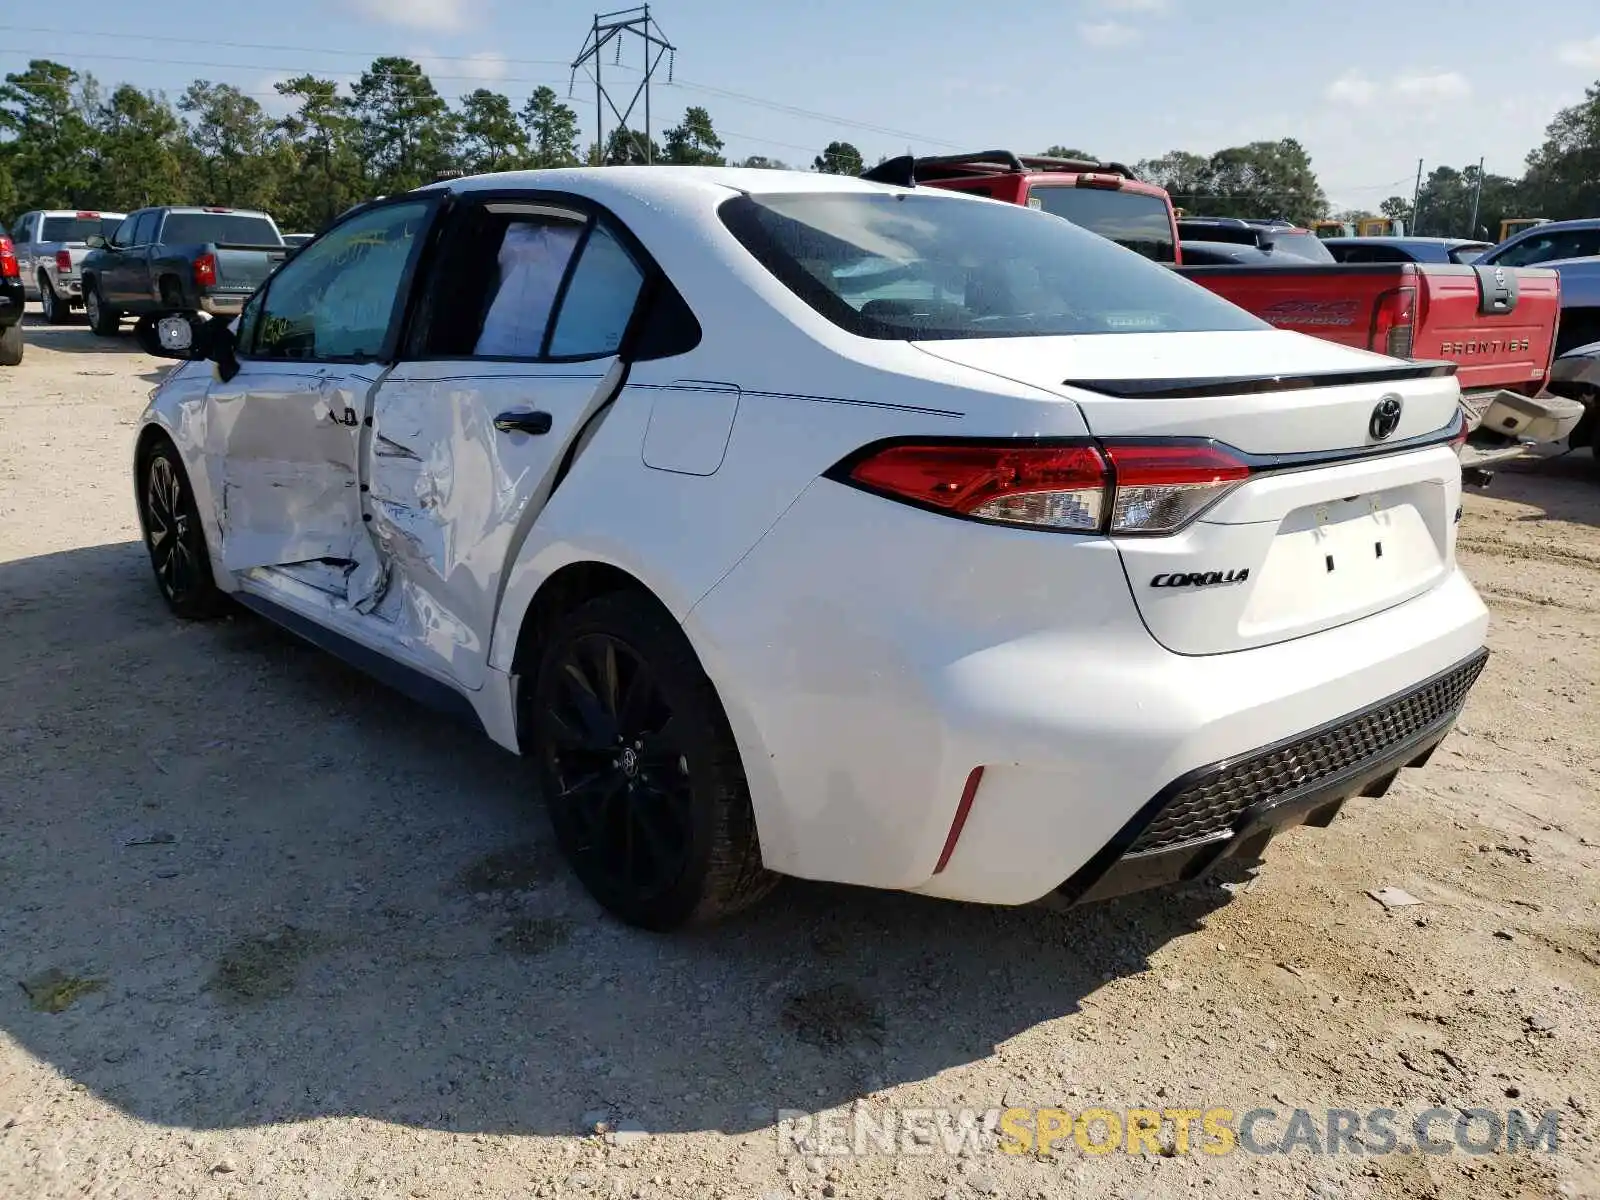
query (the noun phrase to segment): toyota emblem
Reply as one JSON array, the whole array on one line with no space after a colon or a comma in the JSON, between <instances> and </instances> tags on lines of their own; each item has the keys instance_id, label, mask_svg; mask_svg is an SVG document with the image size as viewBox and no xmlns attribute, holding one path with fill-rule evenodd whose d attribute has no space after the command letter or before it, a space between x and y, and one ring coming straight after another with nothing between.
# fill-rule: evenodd
<instances>
[{"instance_id":1,"label":"toyota emblem","mask_svg":"<svg viewBox=\"0 0 1600 1200\"><path fill-rule=\"evenodd\" d=\"M1382 397L1373 410L1369 423L1369 432L1374 440L1382 441L1390 437L1399 426L1404 403L1399 395L1390 394Z\"/></svg>"}]
</instances>

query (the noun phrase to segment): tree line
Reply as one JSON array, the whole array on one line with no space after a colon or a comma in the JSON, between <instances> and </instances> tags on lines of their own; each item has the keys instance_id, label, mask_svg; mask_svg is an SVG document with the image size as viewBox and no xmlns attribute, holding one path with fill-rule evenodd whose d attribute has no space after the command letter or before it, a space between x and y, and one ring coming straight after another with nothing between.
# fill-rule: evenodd
<instances>
[{"instance_id":1,"label":"tree line","mask_svg":"<svg viewBox=\"0 0 1600 1200\"><path fill-rule=\"evenodd\" d=\"M658 142L623 126L611 129L602 145L584 143L577 112L548 87L538 87L520 108L505 94L481 87L451 103L412 58L377 57L350 87L310 73L273 85L289 111L279 117L234 85L196 79L173 102L163 93L121 84L108 92L93 76L52 60L35 60L0 84L0 215L36 208L95 208L118 212L153 204L212 203L269 210L285 229L314 230L359 200L406 190L450 172L646 162L725 166L724 144L707 109L692 105ZM1378 207L1383 215L1405 218L1413 231L1462 237L1497 231L1502 218L1600 216L1600 87L1597 81L1579 103L1558 112L1520 178L1485 174L1473 229L1472 206L1479 168L1437 167L1416 197L1392 196ZM1302 225L1332 215L1345 219L1373 214L1362 211L1333 213L1305 148L1292 137L1223 149L1207 155L1178 150L1133 164L1136 174L1167 189L1188 214L1286 218ZM855 175L866 165L857 146L834 139L808 165L815 171ZM782 169L788 163L754 155L735 165ZM1057 144L1044 153L1073 159L1097 157Z\"/></svg>"}]
</instances>

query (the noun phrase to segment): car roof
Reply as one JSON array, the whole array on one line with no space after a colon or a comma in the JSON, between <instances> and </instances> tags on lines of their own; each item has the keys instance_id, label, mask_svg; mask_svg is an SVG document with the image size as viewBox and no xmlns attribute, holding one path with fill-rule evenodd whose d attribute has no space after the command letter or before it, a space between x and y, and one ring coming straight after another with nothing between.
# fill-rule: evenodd
<instances>
[{"instance_id":1,"label":"car roof","mask_svg":"<svg viewBox=\"0 0 1600 1200\"><path fill-rule=\"evenodd\" d=\"M597 198L610 190L640 199L653 195L664 198L687 191L756 194L775 194L845 192L869 194L907 190L847 176L805 171L755 168L639 165L635 166L583 167L492 173L445 180L421 187L418 191L445 190L457 193L498 190L570 190ZM955 193L938 192L943 195L959 198Z\"/></svg>"}]
</instances>

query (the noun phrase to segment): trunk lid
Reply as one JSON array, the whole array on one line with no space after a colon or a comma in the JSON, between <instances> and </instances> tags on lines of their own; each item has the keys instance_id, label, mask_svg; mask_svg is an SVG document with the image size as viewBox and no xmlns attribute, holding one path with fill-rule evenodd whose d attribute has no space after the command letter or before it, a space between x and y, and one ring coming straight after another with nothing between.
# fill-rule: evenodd
<instances>
[{"instance_id":1,"label":"trunk lid","mask_svg":"<svg viewBox=\"0 0 1600 1200\"><path fill-rule=\"evenodd\" d=\"M1177 534L1116 538L1134 600L1153 637L1177 653L1199 655L1229 652L1300 637L1393 607L1439 584L1453 568L1455 515L1460 493L1460 462L1449 445L1430 439L1450 427L1459 409L1459 387L1447 367L1407 363L1282 331L1232 333L1107 335L918 343L928 354L1055 392L1072 400L1097 438L1211 439L1241 453L1255 471ZM1398 399L1393 421L1376 421L1378 409Z\"/></svg>"}]
</instances>

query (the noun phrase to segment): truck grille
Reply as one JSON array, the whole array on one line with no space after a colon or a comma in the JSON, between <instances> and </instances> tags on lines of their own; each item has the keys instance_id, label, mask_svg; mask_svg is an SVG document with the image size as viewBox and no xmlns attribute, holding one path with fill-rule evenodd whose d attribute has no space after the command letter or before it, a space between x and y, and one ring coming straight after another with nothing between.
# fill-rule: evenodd
<instances>
[{"instance_id":1,"label":"truck grille","mask_svg":"<svg viewBox=\"0 0 1600 1200\"><path fill-rule=\"evenodd\" d=\"M1483 653L1395 698L1315 732L1208 770L1163 806L1127 852L1131 855L1150 854L1228 834L1249 809L1281 801L1346 774L1357 775L1363 766L1377 761L1454 719L1488 657Z\"/></svg>"}]
</instances>

